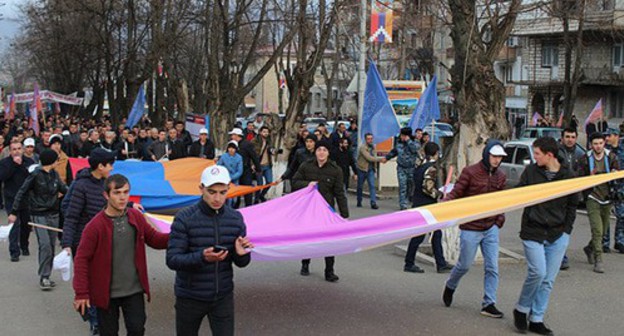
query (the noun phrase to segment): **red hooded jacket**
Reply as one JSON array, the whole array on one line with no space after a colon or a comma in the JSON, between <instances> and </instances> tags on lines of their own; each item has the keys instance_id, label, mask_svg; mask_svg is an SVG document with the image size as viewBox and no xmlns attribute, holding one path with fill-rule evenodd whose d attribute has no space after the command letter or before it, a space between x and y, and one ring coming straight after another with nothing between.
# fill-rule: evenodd
<instances>
[{"instance_id":1,"label":"red hooded jacket","mask_svg":"<svg viewBox=\"0 0 624 336\"><path fill-rule=\"evenodd\" d=\"M105 215L104 211L100 211L85 227L74 260L74 277L73 284L76 300L90 299L90 304L102 309L107 309L110 301L110 290L112 267L112 221ZM145 244L155 249L167 249L169 235L157 231L149 225L143 215L137 210L130 208L127 213L129 224L136 229L135 263L140 282L149 301L150 294L147 270Z\"/></svg>"}]
</instances>

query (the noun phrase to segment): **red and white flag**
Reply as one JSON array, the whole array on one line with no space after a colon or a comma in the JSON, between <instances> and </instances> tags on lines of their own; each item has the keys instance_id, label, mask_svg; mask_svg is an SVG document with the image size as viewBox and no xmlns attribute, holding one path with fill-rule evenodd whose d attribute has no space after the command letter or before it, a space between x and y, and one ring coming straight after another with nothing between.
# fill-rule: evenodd
<instances>
[{"instance_id":1,"label":"red and white flag","mask_svg":"<svg viewBox=\"0 0 624 336\"><path fill-rule=\"evenodd\" d=\"M604 118L604 112L602 104L602 99L600 99L597 103L592 111L586 119L583 126L587 126L589 123L593 123Z\"/></svg>"}]
</instances>

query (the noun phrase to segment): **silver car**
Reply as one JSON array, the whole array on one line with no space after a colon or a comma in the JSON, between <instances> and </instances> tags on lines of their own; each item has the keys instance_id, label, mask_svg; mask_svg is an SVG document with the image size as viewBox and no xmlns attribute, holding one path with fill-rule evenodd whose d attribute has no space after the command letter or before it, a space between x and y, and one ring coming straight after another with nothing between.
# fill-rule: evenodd
<instances>
[{"instance_id":1,"label":"silver car","mask_svg":"<svg viewBox=\"0 0 624 336\"><path fill-rule=\"evenodd\" d=\"M506 175L507 178L506 187L515 187L519 182L521 176L526 166L534 162L534 154L532 145L535 139L527 139L521 140L510 141L504 144L504 148L507 154L501 163L500 168ZM584 155L585 149L577 143L576 146L576 151Z\"/></svg>"}]
</instances>

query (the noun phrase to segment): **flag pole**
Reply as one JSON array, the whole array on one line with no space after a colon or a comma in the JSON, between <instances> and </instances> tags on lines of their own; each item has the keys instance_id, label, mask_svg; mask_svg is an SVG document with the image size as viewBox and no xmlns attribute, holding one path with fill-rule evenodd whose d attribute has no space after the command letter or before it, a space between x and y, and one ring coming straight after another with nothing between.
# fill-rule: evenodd
<instances>
[{"instance_id":1,"label":"flag pole","mask_svg":"<svg viewBox=\"0 0 624 336\"><path fill-rule=\"evenodd\" d=\"M365 84L363 81L364 77L365 70L366 52L366 14L367 4L366 0L361 0L360 17L360 51L358 69L358 139L358 144L362 143L363 136L362 131L362 123L364 102Z\"/></svg>"}]
</instances>

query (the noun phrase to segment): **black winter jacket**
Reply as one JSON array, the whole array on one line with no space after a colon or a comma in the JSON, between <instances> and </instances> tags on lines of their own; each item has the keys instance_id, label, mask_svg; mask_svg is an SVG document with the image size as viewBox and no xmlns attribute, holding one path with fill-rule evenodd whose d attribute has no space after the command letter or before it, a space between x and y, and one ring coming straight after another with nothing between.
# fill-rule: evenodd
<instances>
[{"instance_id":1,"label":"black winter jacket","mask_svg":"<svg viewBox=\"0 0 624 336\"><path fill-rule=\"evenodd\" d=\"M554 242L564 233L570 234L574 223L579 198L577 193L566 196L525 208L522 215L520 238L524 240L529 240L541 243L545 241ZM531 164L525 168L517 187L559 181L575 177L575 174L566 165L561 165L560 170L556 174L552 181L548 181L544 168L539 167L535 164ZM549 188L546 184L543 188Z\"/></svg>"},{"instance_id":2,"label":"black winter jacket","mask_svg":"<svg viewBox=\"0 0 624 336\"><path fill-rule=\"evenodd\" d=\"M349 211L344 186L342 169L334 162L329 160L320 168L316 160L312 160L306 162L301 165L295 174L292 179L292 186L293 190L297 190L302 189L308 186L310 182L314 181L318 182L318 190L328 204L335 209L335 205L337 201L340 214L343 218L349 218Z\"/></svg>"},{"instance_id":3,"label":"black winter jacket","mask_svg":"<svg viewBox=\"0 0 624 336\"><path fill-rule=\"evenodd\" d=\"M167 267L176 271L175 290L176 297L187 298L203 301L213 301L231 294L234 288L232 263L239 267L244 267L248 265L251 259L249 254L238 256L235 251L234 243L237 238L246 236L246 227L242 215L237 211L226 205L219 210L215 211L202 200L197 203L178 212L171 227L166 258ZM221 262L209 263L203 258L203 250L215 245L221 245L228 248L228 258Z\"/></svg>"},{"instance_id":4,"label":"black winter jacket","mask_svg":"<svg viewBox=\"0 0 624 336\"><path fill-rule=\"evenodd\" d=\"M211 160L215 158L215 149L214 145L211 140L207 139L207 141L204 147L204 151L205 152L201 153L201 144L199 140L193 142L190 148L189 152L189 156L194 157L199 157L203 154L204 155L206 159L211 159Z\"/></svg>"},{"instance_id":5,"label":"black winter jacket","mask_svg":"<svg viewBox=\"0 0 624 336\"><path fill-rule=\"evenodd\" d=\"M260 161L254 147L250 142L243 139L238 144L238 153L242 156L243 160L243 170L246 171L251 170L252 165L254 166L257 173L260 169Z\"/></svg>"},{"instance_id":6,"label":"black winter jacket","mask_svg":"<svg viewBox=\"0 0 624 336\"><path fill-rule=\"evenodd\" d=\"M4 183L4 197L6 204L12 204L18 191L29 175L28 167L35 163L34 161L28 157L22 156L22 164L20 165L15 164L12 157L8 157L0 160L0 181Z\"/></svg>"},{"instance_id":7,"label":"black winter jacket","mask_svg":"<svg viewBox=\"0 0 624 336\"><path fill-rule=\"evenodd\" d=\"M61 181L57 172L53 170L47 172L39 167L32 172L26 179L20 188L15 197L11 214L16 215L18 211L22 209L23 202L28 202L31 215L40 216L59 213L59 193L63 194L67 194L67 186Z\"/></svg>"},{"instance_id":8,"label":"black winter jacket","mask_svg":"<svg viewBox=\"0 0 624 336\"><path fill-rule=\"evenodd\" d=\"M292 179L292 178L299 168L301 164L305 162L310 161L315 159L315 155L314 151L310 152L305 147L299 148L296 152L293 160L288 167L286 171L282 176L282 180L288 179Z\"/></svg>"}]
</instances>

